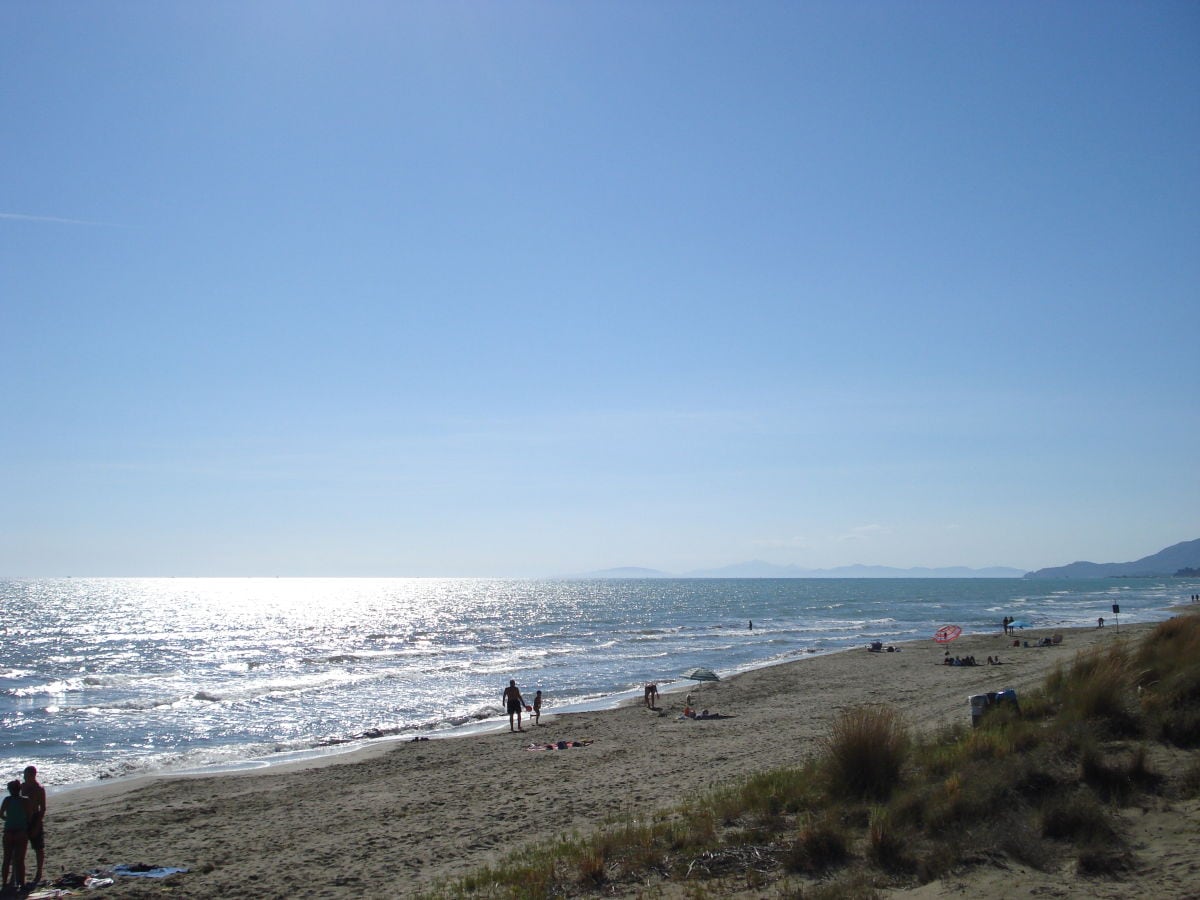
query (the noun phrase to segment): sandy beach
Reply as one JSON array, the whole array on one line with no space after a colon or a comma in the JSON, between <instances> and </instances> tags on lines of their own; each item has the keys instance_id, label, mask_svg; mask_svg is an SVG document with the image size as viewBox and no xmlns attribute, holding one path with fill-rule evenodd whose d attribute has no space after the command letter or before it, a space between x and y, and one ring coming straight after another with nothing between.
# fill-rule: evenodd
<instances>
[{"instance_id":1,"label":"sandy beach","mask_svg":"<svg viewBox=\"0 0 1200 900\"><path fill-rule=\"evenodd\" d=\"M840 709L870 702L893 705L918 729L933 729L953 721L969 721L968 695L1010 687L1025 691L1082 648L1119 639L1116 627L1065 631L1060 646L1015 648L1005 635L964 636L949 646L956 655L1001 656L1002 666L948 667L941 664L944 648L930 640L901 644L899 653L848 651L769 667L698 687L689 682L673 685L654 713L639 703L599 712L543 714L540 727L450 739L387 743L324 760L221 775L141 779L52 794L48 823L47 878L123 863L190 867L167 882L124 878L101 894L110 897L158 896L169 884L173 898L228 896L333 898L409 896L501 859L511 848L588 830L612 815L650 812L750 772L795 764L810 754ZM1135 825L1142 867L1122 882L1079 882L1069 874L1014 868L972 872L910 892L913 896L936 897L960 895L1090 897L1125 896L1134 885L1154 896L1200 896L1200 865L1193 861L1197 827L1178 825L1200 811L1193 805L1166 814L1147 809ZM678 717L688 690L700 706L729 717L702 722ZM526 746L562 740L591 741L581 749L532 752ZM1119 638L1129 638L1151 626L1121 626ZM1032 643L1049 632L1027 631L1019 639Z\"/></svg>"}]
</instances>

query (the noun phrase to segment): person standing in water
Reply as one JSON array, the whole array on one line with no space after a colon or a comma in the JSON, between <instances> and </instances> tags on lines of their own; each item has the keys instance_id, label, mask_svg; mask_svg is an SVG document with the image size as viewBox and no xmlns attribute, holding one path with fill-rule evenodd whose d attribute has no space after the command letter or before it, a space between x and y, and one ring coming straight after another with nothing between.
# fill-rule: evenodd
<instances>
[{"instance_id":1,"label":"person standing in water","mask_svg":"<svg viewBox=\"0 0 1200 900\"><path fill-rule=\"evenodd\" d=\"M523 731L521 724L524 702L519 690L515 683L515 679L510 679L509 686L503 691L502 698L510 719L510 731ZM515 713L516 719L516 728L513 727L513 717Z\"/></svg>"}]
</instances>

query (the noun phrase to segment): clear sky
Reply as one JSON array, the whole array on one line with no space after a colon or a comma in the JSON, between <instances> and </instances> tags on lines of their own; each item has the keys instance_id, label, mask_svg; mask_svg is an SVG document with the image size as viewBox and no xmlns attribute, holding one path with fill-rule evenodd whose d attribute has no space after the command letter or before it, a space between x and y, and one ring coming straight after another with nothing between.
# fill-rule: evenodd
<instances>
[{"instance_id":1,"label":"clear sky","mask_svg":"<svg viewBox=\"0 0 1200 900\"><path fill-rule=\"evenodd\" d=\"M850 564L1026 567L1133 559L1200 535L1200 11L1195 2L327 2L9 2L0 8L0 575L548 575L635 564L679 572L757 558L813 568Z\"/></svg>"}]
</instances>

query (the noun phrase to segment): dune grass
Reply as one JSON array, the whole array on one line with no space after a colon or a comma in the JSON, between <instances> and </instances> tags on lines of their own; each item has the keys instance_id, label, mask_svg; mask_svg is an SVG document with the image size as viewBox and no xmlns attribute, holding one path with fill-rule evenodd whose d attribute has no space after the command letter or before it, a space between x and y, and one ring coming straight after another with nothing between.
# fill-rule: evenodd
<instances>
[{"instance_id":1,"label":"dune grass","mask_svg":"<svg viewBox=\"0 0 1200 900\"><path fill-rule=\"evenodd\" d=\"M1158 792L1180 797L1200 796L1200 762L1172 781L1153 770L1148 741L1188 748L1200 745L1200 616L1181 616L1158 625L1140 644L1119 643L1080 655L1051 674L1040 689L1023 698L1021 714L1002 708L989 713L977 729L958 726L918 741L893 709L869 705L843 711L814 755L793 768L761 773L698 798L651 821L618 821L550 847L534 847L505 867L484 870L429 895L436 898L481 896L532 899L571 896L654 896L655 886L673 884L689 897L718 897L768 885L780 897L813 898L871 897L881 888L926 883L958 867L989 864L1004 856L1047 871L1071 859L1080 873L1095 877L1116 877L1136 863L1120 827L1119 807Z\"/></svg>"}]
</instances>

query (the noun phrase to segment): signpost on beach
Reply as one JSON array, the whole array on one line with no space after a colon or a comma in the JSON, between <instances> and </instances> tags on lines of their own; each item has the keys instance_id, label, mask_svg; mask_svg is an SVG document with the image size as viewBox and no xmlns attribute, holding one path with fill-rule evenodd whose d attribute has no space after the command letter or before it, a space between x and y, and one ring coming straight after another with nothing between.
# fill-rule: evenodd
<instances>
[{"instance_id":1,"label":"signpost on beach","mask_svg":"<svg viewBox=\"0 0 1200 900\"><path fill-rule=\"evenodd\" d=\"M1119 613L1120 609L1119 604L1114 603L1112 606L1112 612L1113 612L1116 624L1116 628L1119 634Z\"/></svg>"}]
</instances>

